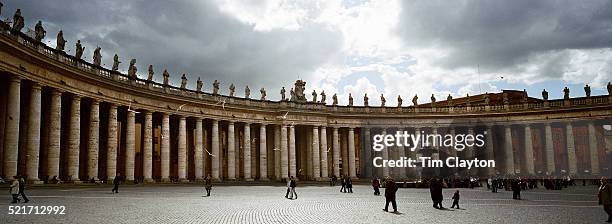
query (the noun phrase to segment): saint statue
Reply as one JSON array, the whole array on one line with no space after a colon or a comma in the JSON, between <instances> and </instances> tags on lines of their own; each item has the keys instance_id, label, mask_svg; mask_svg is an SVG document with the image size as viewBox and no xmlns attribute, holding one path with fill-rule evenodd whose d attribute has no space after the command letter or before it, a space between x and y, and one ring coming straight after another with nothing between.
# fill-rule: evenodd
<instances>
[{"instance_id":1,"label":"saint statue","mask_svg":"<svg viewBox=\"0 0 612 224\"><path fill-rule=\"evenodd\" d=\"M128 68L128 77L132 79L136 79L137 77L137 69L135 65L136 61L136 59L131 59L130 62L130 64Z\"/></svg>"},{"instance_id":2,"label":"saint statue","mask_svg":"<svg viewBox=\"0 0 612 224\"><path fill-rule=\"evenodd\" d=\"M93 57L93 64L100 67L102 58L101 53L101 48L99 46L94 50Z\"/></svg>"},{"instance_id":3,"label":"saint statue","mask_svg":"<svg viewBox=\"0 0 612 224\"><path fill-rule=\"evenodd\" d=\"M219 86L220 84L218 80L214 80L213 85L213 95L217 95L219 90Z\"/></svg>"},{"instance_id":4,"label":"saint statue","mask_svg":"<svg viewBox=\"0 0 612 224\"><path fill-rule=\"evenodd\" d=\"M64 51L65 47L65 43L68 42L64 39L63 34L63 32L64 31L60 30L57 35L56 42L56 50L63 51Z\"/></svg>"},{"instance_id":5,"label":"saint statue","mask_svg":"<svg viewBox=\"0 0 612 224\"><path fill-rule=\"evenodd\" d=\"M281 97L281 101L285 101L286 99L286 94L285 96L286 92L285 87L282 87L280 91Z\"/></svg>"},{"instance_id":6,"label":"saint statue","mask_svg":"<svg viewBox=\"0 0 612 224\"><path fill-rule=\"evenodd\" d=\"M75 52L75 56L77 59L81 59L82 56L85 48L84 46L83 48L80 42L80 40L77 40L77 43L75 45L76 47Z\"/></svg>"},{"instance_id":7,"label":"saint statue","mask_svg":"<svg viewBox=\"0 0 612 224\"><path fill-rule=\"evenodd\" d=\"M402 107L403 102L403 98L402 100L401 95L400 96L399 94L397 99L398 105L396 106L401 107Z\"/></svg>"},{"instance_id":8,"label":"saint statue","mask_svg":"<svg viewBox=\"0 0 612 224\"><path fill-rule=\"evenodd\" d=\"M484 99L485 105L489 105L490 103L490 97L488 93L485 93L484 95Z\"/></svg>"},{"instance_id":9,"label":"saint statue","mask_svg":"<svg viewBox=\"0 0 612 224\"><path fill-rule=\"evenodd\" d=\"M235 92L235 87L233 83L229 86L230 96L233 97Z\"/></svg>"},{"instance_id":10,"label":"saint statue","mask_svg":"<svg viewBox=\"0 0 612 224\"><path fill-rule=\"evenodd\" d=\"M246 99L250 99L250 87L249 89L248 84L245 88L245 97Z\"/></svg>"},{"instance_id":11,"label":"saint statue","mask_svg":"<svg viewBox=\"0 0 612 224\"><path fill-rule=\"evenodd\" d=\"M587 98L590 97L591 97L591 89L589 85L587 83L584 88L585 93Z\"/></svg>"},{"instance_id":12,"label":"saint statue","mask_svg":"<svg viewBox=\"0 0 612 224\"><path fill-rule=\"evenodd\" d=\"M415 107L418 106L418 96L416 93L414 97L413 96L412 102Z\"/></svg>"},{"instance_id":13,"label":"saint statue","mask_svg":"<svg viewBox=\"0 0 612 224\"><path fill-rule=\"evenodd\" d=\"M13 20L13 29L19 31L24 27L24 18L21 14L21 13L20 9L17 9L14 15Z\"/></svg>"},{"instance_id":14,"label":"saint statue","mask_svg":"<svg viewBox=\"0 0 612 224\"><path fill-rule=\"evenodd\" d=\"M349 98L348 101L349 99L348 106L353 106L353 98L350 92L348 98Z\"/></svg>"},{"instance_id":15,"label":"saint statue","mask_svg":"<svg viewBox=\"0 0 612 224\"><path fill-rule=\"evenodd\" d=\"M565 87L563 91L564 93L564 98L565 100L569 100L570 98L570 89L567 87Z\"/></svg>"},{"instance_id":16,"label":"saint statue","mask_svg":"<svg viewBox=\"0 0 612 224\"><path fill-rule=\"evenodd\" d=\"M169 79L170 75L167 70L168 69L164 69L162 76L163 76L163 84L164 86L168 86L169 84Z\"/></svg>"},{"instance_id":17,"label":"saint statue","mask_svg":"<svg viewBox=\"0 0 612 224\"><path fill-rule=\"evenodd\" d=\"M523 103L527 103L528 101L528 94L526 90L526 89L523 90L522 101Z\"/></svg>"},{"instance_id":18,"label":"saint statue","mask_svg":"<svg viewBox=\"0 0 612 224\"><path fill-rule=\"evenodd\" d=\"M451 94L448 94L447 99L447 105L450 107L454 106L453 105L453 98Z\"/></svg>"},{"instance_id":19,"label":"saint statue","mask_svg":"<svg viewBox=\"0 0 612 224\"><path fill-rule=\"evenodd\" d=\"M609 96L612 96L612 83L610 82L608 82L607 87L607 89Z\"/></svg>"},{"instance_id":20,"label":"saint statue","mask_svg":"<svg viewBox=\"0 0 612 224\"><path fill-rule=\"evenodd\" d=\"M181 79L181 84L180 88L183 89L185 89L187 84L187 80L188 81L186 77L186 75L187 74L183 73Z\"/></svg>"},{"instance_id":21,"label":"saint statue","mask_svg":"<svg viewBox=\"0 0 612 224\"><path fill-rule=\"evenodd\" d=\"M471 106L471 100L468 92L466 95L466 106L469 107Z\"/></svg>"},{"instance_id":22,"label":"saint statue","mask_svg":"<svg viewBox=\"0 0 612 224\"><path fill-rule=\"evenodd\" d=\"M312 95L313 99L312 97L312 102L315 102L316 104L317 100L317 94L315 90L313 90Z\"/></svg>"},{"instance_id":23,"label":"saint statue","mask_svg":"<svg viewBox=\"0 0 612 224\"><path fill-rule=\"evenodd\" d=\"M332 102L333 100L332 105L336 106L338 104L338 100L337 95L335 92L334 95L332 97Z\"/></svg>"},{"instance_id":24,"label":"saint statue","mask_svg":"<svg viewBox=\"0 0 612 224\"><path fill-rule=\"evenodd\" d=\"M432 105L436 102L436 99L434 94L432 94L430 98Z\"/></svg>"},{"instance_id":25,"label":"saint statue","mask_svg":"<svg viewBox=\"0 0 612 224\"><path fill-rule=\"evenodd\" d=\"M199 76L196 82L196 89L198 93L202 92L203 82Z\"/></svg>"},{"instance_id":26,"label":"saint statue","mask_svg":"<svg viewBox=\"0 0 612 224\"><path fill-rule=\"evenodd\" d=\"M293 88L291 88L290 91L290 99L295 99L296 95L295 96L295 92Z\"/></svg>"},{"instance_id":27,"label":"saint statue","mask_svg":"<svg viewBox=\"0 0 612 224\"><path fill-rule=\"evenodd\" d=\"M542 95L543 100L547 101L549 97L549 96L548 92L544 89L543 88Z\"/></svg>"},{"instance_id":28,"label":"saint statue","mask_svg":"<svg viewBox=\"0 0 612 224\"><path fill-rule=\"evenodd\" d=\"M115 54L113 60L112 72L113 71L118 71L119 67L119 65L121 62L120 63L119 58L117 54Z\"/></svg>"},{"instance_id":29,"label":"saint statue","mask_svg":"<svg viewBox=\"0 0 612 224\"><path fill-rule=\"evenodd\" d=\"M154 74L154 71L153 66L151 63L148 67L148 74L147 81L151 82L153 78Z\"/></svg>"},{"instance_id":30,"label":"saint statue","mask_svg":"<svg viewBox=\"0 0 612 224\"><path fill-rule=\"evenodd\" d=\"M503 103L505 104L509 104L508 92L507 94L507 92L503 92L502 96L503 98Z\"/></svg>"},{"instance_id":31,"label":"saint statue","mask_svg":"<svg viewBox=\"0 0 612 224\"><path fill-rule=\"evenodd\" d=\"M386 101L386 100L383 94L381 94L380 97L381 103L381 107L385 107Z\"/></svg>"},{"instance_id":32,"label":"saint statue","mask_svg":"<svg viewBox=\"0 0 612 224\"><path fill-rule=\"evenodd\" d=\"M325 95L324 90L322 90L320 94L321 95L321 99L320 103L321 103L325 104L326 102L326 93Z\"/></svg>"},{"instance_id":33,"label":"saint statue","mask_svg":"<svg viewBox=\"0 0 612 224\"><path fill-rule=\"evenodd\" d=\"M264 88L261 88L260 91L261 95L261 99L259 100L264 101L266 100L266 92Z\"/></svg>"},{"instance_id":34,"label":"saint statue","mask_svg":"<svg viewBox=\"0 0 612 224\"><path fill-rule=\"evenodd\" d=\"M39 20L37 24L35 26L35 39L39 42L40 42L44 39L46 35L46 31L44 29L42 25L42 22Z\"/></svg>"},{"instance_id":35,"label":"saint statue","mask_svg":"<svg viewBox=\"0 0 612 224\"><path fill-rule=\"evenodd\" d=\"M369 99L367 95L367 93L365 93L364 96L363 100L364 98L364 106L366 106L366 108L369 104Z\"/></svg>"}]
</instances>

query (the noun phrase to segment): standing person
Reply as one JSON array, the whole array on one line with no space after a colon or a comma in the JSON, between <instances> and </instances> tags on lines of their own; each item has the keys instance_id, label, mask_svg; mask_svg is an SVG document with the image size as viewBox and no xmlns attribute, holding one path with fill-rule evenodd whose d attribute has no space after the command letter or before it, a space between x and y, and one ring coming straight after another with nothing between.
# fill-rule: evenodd
<instances>
[{"instance_id":1,"label":"standing person","mask_svg":"<svg viewBox=\"0 0 612 224\"><path fill-rule=\"evenodd\" d=\"M120 184L122 180L121 178L122 178L120 173L117 173L116 177L113 180L113 184L114 186L112 190L112 193L118 193L118 189Z\"/></svg>"},{"instance_id":2,"label":"standing person","mask_svg":"<svg viewBox=\"0 0 612 224\"><path fill-rule=\"evenodd\" d=\"M10 186L10 192L12 196L12 202L10 203L16 203L20 201L19 196L19 188L20 186L19 181L17 176L13 176L13 180Z\"/></svg>"},{"instance_id":3,"label":"standing person","mask_svg":"<svg viewBox=\"0 0 612 224\"><path fill-rule=\"evenodd\" d=\"M291 195L289 199L293 199L293 195L295 195L295 199L299 198L298 197L297 193L295 192L295 188L297 184L296 181L292 175L291 178L290 185L291 191Z\"/></svg>"},{"instance_id":4,"label":"standing person","mask_svg":"<svg viewBox=\"0 0 612 224\"><path fill-rule=\"evenodd\" d=\"M374 178L373 178L372 182L372 186L374 190L374 195L380 195L380 191L379 190L380 186L380 182L376 177Z\"/></svg>"},{"instance_id":5,"label":"standing person","mask_svg":"<svg viewBox=\"0 0 612 224\"><path fill-rule=\"evenodd\" d=\"M451 207L451 208L455 208L455 205L458 210L459 208L459 201L460 197L459 190L457 190L454 194L452 198L453 199L453 203Z\"/></svg>"},{"instance_id":6,"label":"standing person","mask_svg":"<svg viewBox=\"0 0 612 224\"><path fill-rule=\"evenodd\" d=\"M445 209L442 205L443 198L442 189L442 184L441 180L435 178L431 180L430 185L430 192L433 203L433 207L437 209Z\"/></svg>"},{"instance_id":7,"label":"standing person","mask_svg":"<svg viewBox=\"0 0 612 224\"><path fill-rule=\"evenodd\" d=\"M388 208L390 202L391 203L394 210L393 213L397 213L396 194L398 188L392 178L388 177L388 180L386 181L385 190L385 194L386 202L385 207L382 211L388 212Z\"/></svg>"},{"instance_id":8,"label":"standing person","mask_svg":"<svg viewBox=\"0 0 612 224\"><path fill-rule=\"evenodd\" d=\"M511 185L511 189L513 192L513 199L517 200L521 200L521 196L520 194L521 190L520 183L518 180L512 180Z\"/></svg>"},{"instance_id":9,"label":"standing person","mask_svg":"<svg viewBox=\"0 0 612 224\"><path fill-rule=\"evenodd\" d=\"M29 200L25 194L25 192L24 194L26 184L25 180L22 175L22 177L19 178L19 195L24 199L24 203L28 203L29 201Z\"/></svg>"},{"instance_id":10,"label":"standing person","mask_svg":"<svg viewBox=\"0 0 612 224\"><path fill-rule=\"evenodd\" d=\"M290 198L287 196L289 196L291 189L291 178L287 178L287 184L286 184L287 186L285 198Z\"/></svg>"},{"instance_id":11,"label":"standing person","mask_svg":"<svg viewBox=\"0 0 612 224\"><path fill-rule=\"evenodd\" d=\"M343 175L340 176L341 187L340 192L346 193L346 184L345 179Z\"/></svg>"},{"instance_id":12,"label":"standing person","mask_svg":"<svg viewBox=\"0 0 612 224\"><path fill-rule=\"evenodd\" d=\"M598 193L600 204L602 204L605 212L608 214L608 218L607 222L612 222L612 184L607 183L607 179L604 177L605 178L601 178L600 183L599 193Z\"/></svg>"},{"instance_id":13,"label":"standing person","mask_svg":"<svg viewBox=\"0 0 612 224\"><path fill-rule=\"evenodd\" d=\"M348 175L346 178L346 188L348 189L348 193L353 193L352 188L352 180Z\"/></svg>"},{"instance_id":14,"label":"standing person","mask_svg":"<svg viewBox=\"0 0 612 224\"><path fill-rule=\"evenodd\" d=\"M205 179L205 187L207 194L206 196L209 197L211 192L212 186L212 178L211 174L208 174L206 178Z\"/></svg>"}]
</instances>

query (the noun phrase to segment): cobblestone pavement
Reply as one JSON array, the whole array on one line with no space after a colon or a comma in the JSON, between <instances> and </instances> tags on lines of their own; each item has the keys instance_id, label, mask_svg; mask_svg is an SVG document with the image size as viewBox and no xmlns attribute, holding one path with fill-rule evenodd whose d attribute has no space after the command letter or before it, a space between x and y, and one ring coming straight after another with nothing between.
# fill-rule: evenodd
<instances>
[{"instance_id":1,"label":"cobblestone pavement","mask_svg":"<svg viewBox=\"0 0 612 224\"><path fill-rule=\"evenodd\" d=\"M0 196L0 223L209 223L603 223L606 217L601 207L597 205L596 187L576 187L560 191L532 190L522 192L524 200L518 201L511 199L511 192L490 193L482 189L461 189L461 209L436 210L432 207L428 189L399 189L398 194L399 214L387 213L382 211L385 201L384 196L374 196L369 186L355 186L353 194L339 192L339 187L317 186L298 187L296 191L300 195L297 200L284 199L285 187L277 186L215 186L211 197L203 197L202 188L195 185L183 185L169 186L149 185L147 186L121 186L119 194L111 194L111 186L56 188L37 188L28 190L31 203L10 204L10 196L6 193ZM66 206L66 215L8 215L9 205L27 205L36 206L59 205ZM444 206L450 207L453 189L444 189L445 199Z\"/></svg>"}]
</instances>

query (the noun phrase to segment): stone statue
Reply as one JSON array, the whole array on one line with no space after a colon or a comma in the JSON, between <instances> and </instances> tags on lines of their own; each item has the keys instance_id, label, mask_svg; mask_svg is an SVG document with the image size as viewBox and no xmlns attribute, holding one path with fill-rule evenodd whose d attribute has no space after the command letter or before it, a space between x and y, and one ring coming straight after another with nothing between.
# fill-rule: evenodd
<instances>
[{"instance_id":1,"label":"stone statue","mask_svg":"<svg viewBox=\"0 0 612 224\"><path fill-rule=\"evenodd\" d=\"M418 96L416 93L412 100L412 102L414 106L418 106Z\"/></svg>"},{"instance_id":2,"label":"stone statue","mask_svg":"<svg viewBox=\"0 0 612 224\"><path fill-rule=\"evenodd\" d=\"M448 94L447 99L447 103L449 107L452 107L453 105L453 98L451 94Z\"/></svg>"},{"instance_id":3,"label":"stone statue","mask_svg":"<svg viewBox=\"0 0 612 224\"><path fill-rule=\"evenodd\" d=\"M198 93L202 92L203 82L199 76L196 82L196 89Z\"/></svg>"},{"instance_id":4,"label":"stone statue","mask_svg":"<svg viewBox=\"0 0 612 224\"><path fill-rule=\"evenodd\" d=\"M3 6L3 4L4 3L0 2L0 16L1 14L1 10Z\"/></svg>"},{"instance_id":5,"label":"stone statue","mask_svg":"<svg viewBox=\"0 0 612 224\"><path fill-rule=\"evenodd\" d=\"M293 88L291 88L290 91L290 99L295 99L296 97L295 92Z\"/></svg>"},{"instance_id":6,"label":"stone statue","mask_svg":"<svg viewBox=\"0 0 612 224\"><path fill-rule=\"evenodd\" d=\"M338 104L338 100L337 95L335 92L334 95L332 97L332 102L333 100L332 105L336 106Z\"/></svg>"},{"instance_id":7,"label":"stone statue","mask_svg":"<svg viewBox=\"0 0 612 224\"><path fill-rule=\"evenodd\" d=\"M229 86L230 94L230 96L233 97L235 93L235 87L233 83Z\"/></svg>"},{"instance_id":8,"label":"stone statue","mask_svg":"<svg viewBox=\"0 0 612 224\"><path fill-rule=\"evenodd\" d=\"M466 94L466 106L469 107L471 106L471 100L469 94L470 93Z\"/></svg>"},{"instance_id":9,"label":"stone statue","mask_svg":"<svg viewBox=\"0 0 612 224\"><path fill-rule=\"evenodd\" d=\"M489 105L490 103L490 97L488 93L485 93L484 95L484 99L485 105Z\"/></svg>"},{"instance_id":10,"label":"stone statue","mask_svg":"<svg viewBox=\"0 0 612 224\"><path fill-rule=\"evenodd\" d=\"M128 77L134 79L138 78L137 77L137 69L135 65L136 63L136 59L131 59L130 62L130 64L128 68Z\"/></svg>"},{"instance_id":11,"label":"stone statue","mask_svg":"<svg viewBox=\"0 0 612 224\"><path fill-rule=\"evenodd\" d=\"M607 89L609 96L612 96L612 83L610 82L608 82L607 87Z\"/></svg>"},{"instance_id":12,"label":"stone statue","mask_svg":"<svg viewBox=\"0 0 612 224\"><path fill-rule=\"evenodd\" d=\"M112 72L113 71L118 71L119 67L119 65L121 62L120 63L119 58L117 54L115 54L113 60Z\"/></svg>"},{"instance_id":13,"label":"stone statue","mask_svg":"<svg viewBox=\"0 0 612 224\"><path fill-rule=\"evenodd\" d=\"M148 67L148 74L147 81L151 82L153 80L154 72L153 66L151 63Z\"/></svg>"},{"instance_id":14,"label":"stone statue","mask_svg":"<svg viewBox=\"0 0 612 224\"><path fill-rule=\"evenodd\" d=\"M320 103L321 103L325 104L326 102L326 93L325 95L324 90L322 90L320 94L321 95L321 99Z\"/></svg>"},{"instance_id":15,"label":"stone statue","mask_svg":"<svg viewBox=\"0 0 612 224\"><path fill-rule=\"evenodd\" d=\"M402 107L403 102L403 98L402 100L401 95L400 96L399 94L397 99L398 105L396 106L401 107Z\"/></svg>"},{"instance_id":16,"label":"stone statue","mask_svg":"<svg viewBox=\"0 0 612 224\"><path fill-rule=\"evenodd\" d=\"M266 94L267 96L265 89L263 88L260 89L261 97L261 101L265 101L266 99Z\"/></svg>"},{"instance_id":17,"label":"stone statue","mask_svg":"<svg viewBox=\"0 0 612 224\"><path fill-rule=\"evenodd\" d=\"M94 50L93 57L93 64L100 67L102 58L101 53L101 48L99 46Z\"/></svg>"},{"instance_id":18,"label":"stone statue","mask_svg":"<svg viewBox=\"0 0 612 224\"><path fill-rule=\"evenodd\" d=\"M544 89L543 88L542 95L543 100L547 101L549 96L547 91Z\"/></svg>"},{"instance_id":19,"label":"stone statue","mask_svg":"<svg viewBox=\"0 0 612 224\"><path fill-rule=\"evenodd\" d=\"M317 94L315 90L313 90L312 95L312 102L315 102L316 104L317 100Z\"/></svg>"},{"instance_id":20,"label":"stone statue","mask_svg":"<svg viewBox=\"0 0 612 224\"><path fill-rule=\"evenodd\" d=\"M436 101L436 99L433 93L430 98L431 100L432 106Z\"/></svg>"},{"instance_id":21,"label":"stone statue","mask_svg":"<svg viewBox=\"0 0 612 224\"><path fill-rule=\"evenodd\" d=\"M219 86L220 84L218 80L214 80L213 85L213 95L217 95L219 90Z\"/></svg>"},{"instance_id":22,"label":"stone statue","mask_svg":"<svg viewBox=\"0 0 612 224\"><path fill-rule=\"evenodd\" d=\"M591 97L591 89L589 85L587 83L584 88L584 89L586 96L587 97Z\"/></svg>"},{"instance_id":23,"label":"stone statue","mask_svg":"<svg viewBox=\"0 0 612 224\"><path fill-rule=\"evenodd\" d=\"M168 86L169 84L169 79L170 75L166 69L164 69L162 76L163 74L163 82L164 86Z\"/></svg>"},{"instance_id":24,"label":"stone statue","mask_svg":"<svg viewBox=\"0 0 612 224\"><path fill-rule=\"evenodd\" d=\"M290 100L294 102L298 102L302 103L307 101L307 100L304 93L306 82L302 80L297 80L294 85L294 93L291 98Z\"/></svg>"},{"instance_id":25,"label":"stone statue","mask_svg":"<svg viewBox=\"0 0 612 224\"><path fill-rule=\"evenodd\" d=\"M349 101L348 106L353 106L353 98L350 92L349 94L348 98L349 96Z\"/></svg>"},{"instance_id":26,"label":"stone statue","mask_svg":"<svg viewBox=\"0 0 612 224\"><path fill-rule=\"evenodd\" d=\"M64 39L63 34L63 32L64 31L60 30L57 35L56 42L56 50L63 51L64 51L65 47L65 43L68 42Z\"/></svg>"},{"instance_id":27,"label":"stone statue","mask_svg":"<svg viewBox=\"0 0 612 224\"><path fill-rule=\"evenodd\" d=\"M77 59L81 59L82 56L85 48L84 46L83 48L80 42L80 40L77 40L77 43L75 45L76 47L75 52L75 56Z\"/></svg>"},{"instance_id":28,"label":"stone statue","mask_svg":"<svg viewBox=\"0 0 612 224\"><path fill-rule=\"evenodd\" d=\"M285 87L282 87L280 91L281 97L281 101L285 101L286 99L286 92Z\"/></svg>"},{"instance_id":29,"label":"stone statue","mask_svg":"<svg viewBox=\"0 0 612 224\"><path fill-rule=\"evenodd\" d=\"M526 89L523 90L522 101L523 103L527 103L528 101L528 94L526 90Z\"/></svg>"},{"instance_id":30,"label":"stone statue","mask_svg":"<svg viewBox=\"0 0 612 224\"><path fill-rule=\"evenodd\" d=\"M381 103L381 107L385 107L386 103L386 100L383 94L381 94L380 97Z\"/></svg>"},{"instance_id":31,"label":"stone statue","mask_svg":"<svg viewBox=\"0 0 612 224\"><path fill-rule=\"evenodd\" d=\"M565 100L569 100L570 98L570 89L567 87L565 87L563 91L564 93L564 98Z\"/></svg>"},{"instance_id":32,"label":"stone statue","mask_svg":"<svg viewBox=\"0 0 612 224\"><path fill-rule=\"evenodd\" d=\"M249 89L248 84L245 88L245 97L246 99L250 99L250 87Z\"/></svg>"},{"instance_id":33,"label":"stone statue","mask_svg":"<svg viewBox=\"0 0 612 224\"><path fill-rule=\"evenodd\" d=\"M46 34L46 32L42 25L42 21L39 20L37 24L35 26L35 39L40 42L45 38Z\"/></svg>"},{"instance_id":34,"label":"stone statue","mask_svg":"<svg viewBox=\"0 0 612 224\"><path fill-rule=\"evenodd\" d=\"M185 89L187 84L187 80L188 81L186 77L186 75L184 72L181 77L181 85L180 87L181 89Z\"/></svg>"},{"instance_id":35,"label":"stone statue","mask_svg":"<svg viewBox=\"0 0 612 224\"><path fill-rule=\"evenodd\" d=\"M21 10L19 9L17 9L13 17L13 29L17 31L21 31L21 30L24 26L24 18L21 14Z\"/></svg>"},{"instance_id":36,"label":"stone statue","mask_svg":"<svg viewBox=\"0 0 612 224\"><path fill-rule=\"evenodd\" d=\"M507 92L503 92L502 96L503 100L504 105L505 104L509 104L508 92L507 94Z\"/></svg>"},{"instance_id":37,"label":"stone statue","mask_svg":"<svg viewBox=\"0 0 612 224\"><path fill-rule=\"evenodd\" d=\"M364 106L367 106L365 107L369 106L369 101L368 103L369 99L367 95L367 93L365 93L364 96Z\"/></svg>"}]
</instances>

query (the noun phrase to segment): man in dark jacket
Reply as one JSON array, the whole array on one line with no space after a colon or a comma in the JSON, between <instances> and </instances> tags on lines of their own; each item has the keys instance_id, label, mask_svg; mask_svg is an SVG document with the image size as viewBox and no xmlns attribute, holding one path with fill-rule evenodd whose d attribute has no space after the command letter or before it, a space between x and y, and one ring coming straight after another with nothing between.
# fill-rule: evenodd
<instances>
[{"instance_id":1,"label":"man in dark jacket","mask_svg":"<svg viewBox=\"0 0 612 224\"><path fill-rule=\"evenodd\" d=\"M372 185L372 186L374 190L374 195L380 195L379 189L380 185L380 183L378 179L377 178L373 178Z\"/></svg>"},{"instance_id":2,"label":"man in dark jacket","mask_svg":"<svg viewBox=\"0 0 612 224\"><path fill-rule=\"evenodd\" d=\"M396 184L393 180L392 178L388 178L387 182L386 180L385 193L386 203L385 207L382 211L388 212L388 208L390 202L391 203L394 210L395 211L392 212L397 213L396 194L398 188Z\"/></svg>"},{"instance_id":3,"label":"man in dark jacket","mask_svg":"<svg viewBox=\"0 0 612 224\"><path fill-rule=\"evenodd\" d=\"M26 182L24 178L25 177L20 177L19 180L19 196L20 194L24 201L24 203L28 203L29 201L29 200L25 194L24 191L26 186Z\"/></svg>"},{"instance_id":4,"label":"man in dark jacket","mask_svg":"<svg viewBox=\"0 0 612 224\"><path fill-rule=\"evenodd\" d=\"M114 188L113 186L112 193L118 193L118 188L122 180L121 174L119 172L114 179L113 182Z\"/></svg>"},{"instance_id":5,"label":"man in dark jacket","mask_svg":"<svg viewBox=\"0 0 612 224\"><path fill-rule=\"evenodd\" d=\"M430 183L430 192L433 203L433 207L437 209L444 209L444 207L442 205L443 198L442 189L442 185L441 180L436 179L432 179Z\"/></svg>"},{"instance_id":6,"label":"man in dark jacket","mask_svg":"<svg viewBox=\"0 0 612 224\"><path fill-rule=\"evenodd\" d=\"M516 180L512 180L511 185L511 189L513 192L513 199L518 200L522 199L521 198L520 191L521 193L520 181L515 179Z\"/></svg>"},{"instance_id":7,"label":"man in dark jacket","mask_svg":"<svg viewBox=\"0 0 612 224\"><path fill-rule=\"evenodd\" d=\"M605 212L608 214L608 218L607 222L612 222L612 184L607 183L607 178L603 178L599 181L601 182L598 195L599 197L600 204L602 204Z\"/></svg>"}]
</instances>

